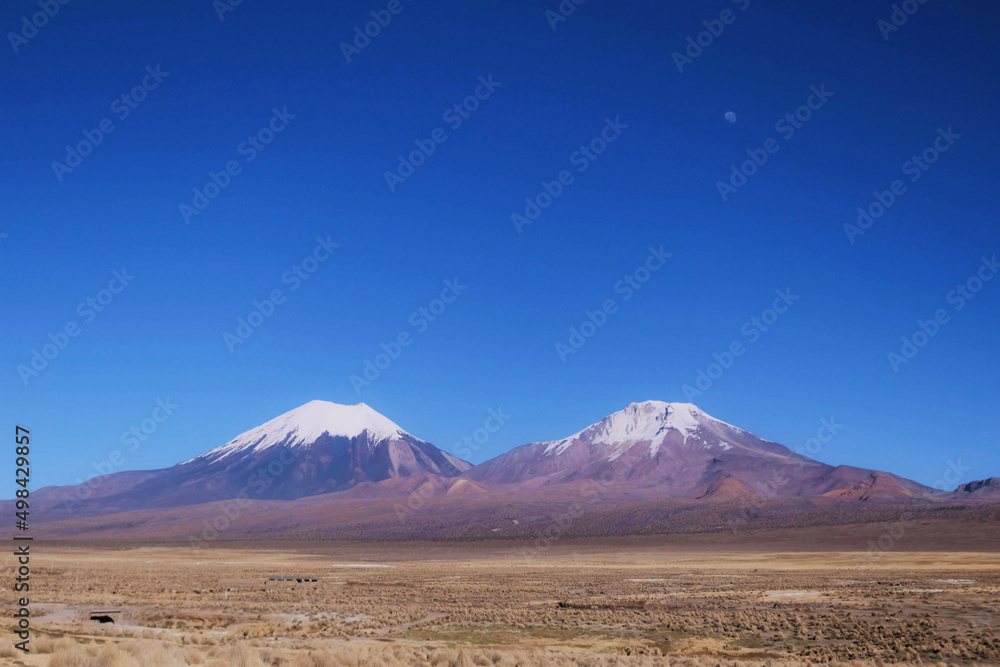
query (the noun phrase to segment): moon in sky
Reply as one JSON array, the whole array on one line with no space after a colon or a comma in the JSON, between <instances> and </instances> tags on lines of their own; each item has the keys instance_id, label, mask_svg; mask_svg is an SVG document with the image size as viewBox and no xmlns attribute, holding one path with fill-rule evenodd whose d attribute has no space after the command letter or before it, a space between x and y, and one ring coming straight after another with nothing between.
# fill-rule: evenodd
<instances>
[{"instance_id":1,"label":"moon in sky","mask_svg":"<svg viewBox=\"0 0 1000 667\"><path fill-rule=\"evenodd\" d=\"M725 120L732 124L736 122L737 118L736 114L731 111L727 111L724 115Z\"/></svg>"}]
</instances>

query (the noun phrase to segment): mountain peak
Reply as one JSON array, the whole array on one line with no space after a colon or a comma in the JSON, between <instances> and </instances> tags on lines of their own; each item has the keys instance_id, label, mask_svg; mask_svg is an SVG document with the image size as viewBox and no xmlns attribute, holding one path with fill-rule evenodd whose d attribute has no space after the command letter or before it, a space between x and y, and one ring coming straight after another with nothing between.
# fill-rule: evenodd
<instances>
[{"instance_id":1,"label":"mountain peak","mask_svg":"<svg viewBox=\"0 0 1000 667\"><path fill-rule=\"evenodd\" d=\"M375 440L406 434L398 425L363 402L352 405L346 405L320 400L313 400L288 412L262 426L281 420L298 427L300 432L316 433L316 437L326 432L333 436L340 435L353 438L366 430Z\"/></svg>"},{"instance_id":2,"label":"mountain peak","mask_svg":"<svg viewBox=\"0 0 1000 667\"><path fill-rule=\"evenodd\" d=\"M240 435L227 443L192 460L211 458L217 461L239 452L262 450L276 445L295 446L312 443L325 434L334 437L355 438L366 432L370 443L393 438L397 438L409 435L396 424L364 403L344 405L322 400L312 400Z\"/></svg>"},{"instance_id":3,"label":"mountain peak","mask_svg":"<svg viewBox=\"0 0 1000 667\"><path fill-rule=\"evenodd\" d=\"M649 456L655 455L670 431L679 431L685 442L698 431L704 421L709 420L725 425L729 425L714 419L691 403L671 403L654 400L631 403L624 409L614 413L581 431L566 438L548 443L543 455L558 455L566 451L575 441L580 440L589 444L608 445L630 445L644 441L650 441ZM628 448L621 447L619 454Z\"/></svg>"},{"instance_id":4,"label":"mountain peak","mask_svg":"<svg viewBox=\"0 0 1000 667\"><path fill-rule=\"evenodd\" d=\"M672 407L679 410L695 411L700 412L698 407L690 403L668 402L657 400L645 400L647 401L632 402L622 411L635 410L658 410Z\"/></svg>"}]
</instances>

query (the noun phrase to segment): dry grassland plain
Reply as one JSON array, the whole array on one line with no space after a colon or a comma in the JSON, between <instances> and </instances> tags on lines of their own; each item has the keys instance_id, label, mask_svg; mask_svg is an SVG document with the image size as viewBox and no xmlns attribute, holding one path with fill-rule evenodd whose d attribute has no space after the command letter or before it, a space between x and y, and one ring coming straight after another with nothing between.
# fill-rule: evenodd
<instances>
[{"instance_id":1,"label":"dry grassland plain","mask_svg":"<svg viewBox=\"0 0 1000 667\"><path fill-rule=\"evenodd\" d=\"M915 537L906 548L874 553L851 547L879 529L866 525L855 541L838 539L837 529L744 535L565 540L551 542L227 542L202 550L179 544L91 544L43 541L33 546L31 594L32 652L13 651L12 605L7 604L0 664L63 667L111 667L175 665L323 667L337 665L611 665L854 664L1000 664L1000 557L991 538L949 550L945 526L926 525L926 534L946 535L923 551ZM121 610L114 623L99 623L88 618L94 610ZM3 559L3 582L13 581L14 556ZM316 577L316 582L270 581L274 575Z\"/></svg>"}]
</instances>

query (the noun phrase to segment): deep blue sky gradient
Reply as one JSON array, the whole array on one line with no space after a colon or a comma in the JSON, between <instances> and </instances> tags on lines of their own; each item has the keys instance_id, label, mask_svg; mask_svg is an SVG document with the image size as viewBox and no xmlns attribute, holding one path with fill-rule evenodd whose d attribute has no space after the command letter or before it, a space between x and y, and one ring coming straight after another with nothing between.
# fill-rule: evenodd
<instances>
[{"instance_id":1,"label":"deep blue sky gradient","mask_svg":"<svg viewBox=\"0 0 1000 667\"><path fill-rule=\"evenodd\" d=\"M823 461L886 469L931 485L960 464L962 481L1000 474L999 279L957 313L945 296L998 249L996 172L1000 9L977 2L928 2L886 41L875 24L892 13L890 2L792 3L671 2L589 0L553 32L544 14L557 2L402 1L405 9L349 64L338 47L385 2L245 1L220 22L210 0L133 3L71 1L17 53L1 44L0 259L5 324L0 331L2 421L28 425L35 435L34 486L80 481L118 449L120 434L150 416L159 397L181 406L119 469L162 468L195 455L308 400L364 401L418 436L452 451L499 406L512 417L471 458L476 463L525 442L563 437L636 400L685 401L683 388L735 341L750 342L740 329L787 287L801 298L694 402L710 414L795 449L832 417L844 427L815 457ZM849 243L842 226L901 174L901 165L950 125L962 138L862 236ZM518 235L509 217L570 163L570 154L599 134L609 116L629 127L534 223ZM285 106L295 120L189 225L177 207L238 154L237 146ZM50 165L110 113L110 104L158 64L169 76L61 183ZM402 331L415 332L408 319L454 278L469 288L360 396L348 379ZM27 385L17 371L100 290L122 266L136 279ZM953 318L913 360L894 374L886 355L942 307ZM276 287L288 297L261 328L230 354L222 336ZM725 203L715 184L771 136L782 148ZM450 138L392 193L383 173L440 126ZM564 364L554 347L609 297L620 309ZM680 74L672 56L727 7L737 18ZM319 235L342 245L299 290L290 292L281 275L312 252ZM450 130L441 115L490 75L502 84L459 129ZM615 284L660 246L674 255L631 300L615 292ZM786 142L774 125L822 85L835 94ZM5 2L0 28L15 32L36 2Z\"/></svg>"}]
</instances>

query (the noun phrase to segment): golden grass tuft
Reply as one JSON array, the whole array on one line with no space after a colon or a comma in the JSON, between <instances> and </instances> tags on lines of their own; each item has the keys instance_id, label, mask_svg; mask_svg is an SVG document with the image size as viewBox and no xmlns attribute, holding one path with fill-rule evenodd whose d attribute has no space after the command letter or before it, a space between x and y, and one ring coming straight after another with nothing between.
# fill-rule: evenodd
<instances>
[{"instance_id":1,"label":"golden grass tuft","mask_svg":"<svg viewBox=\"0 0 1000 667\"><path fill-rule=\"evenodd\" d=\"M31 652L42 654L49 654L53 652L55 643L51 637L44 634L40 634L32 641L31 648Z\"/></svg>"},{"instance_id":2,"label":"golden grass tuft","mask_svg":"<svg viewBox=\"0 0 1000 667\"><path fill-rule=\"evenodd\" d=\"M261 659L259 653L244 643L239 643L227 646L221 649L213 660L206 665L209 667L269 667Z\"/></svg>"}]
</instances>

